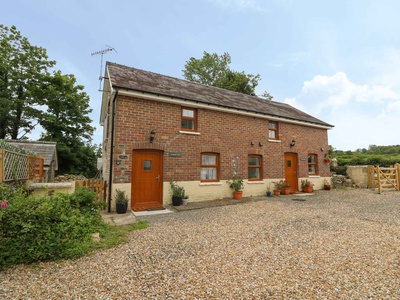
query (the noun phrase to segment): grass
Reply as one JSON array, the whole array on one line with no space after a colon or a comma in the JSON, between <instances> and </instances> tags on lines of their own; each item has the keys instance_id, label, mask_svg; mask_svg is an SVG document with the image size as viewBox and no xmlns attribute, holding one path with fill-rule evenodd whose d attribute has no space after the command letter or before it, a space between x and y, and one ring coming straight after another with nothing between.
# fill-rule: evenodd
<instances>
[{"instance_id":1,"label":"grass","mask_svg":"<svg viewBox=\"0 0 400 300\"><path fill-rule=\"evenodd\" d=\"M127 242L127 236L130 231L144 229L148 227L148 221L140 221L137 223L120 226L110 225L106 224L105 229L100 234L101 240L98 242L92 242L90 247L91 251L98 250L103 250L112 248Z\"/></svg>"}]
</instances>

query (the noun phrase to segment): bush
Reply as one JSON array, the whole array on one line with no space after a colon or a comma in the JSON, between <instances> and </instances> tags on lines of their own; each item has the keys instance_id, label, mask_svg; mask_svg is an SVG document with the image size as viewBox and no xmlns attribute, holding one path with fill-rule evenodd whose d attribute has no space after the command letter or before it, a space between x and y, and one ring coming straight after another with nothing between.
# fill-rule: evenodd
<instances>
[{"instance_id":1,"label":"bush","mask_svg":"<svg viewBox=\"0 0 400 300\"><path fill-rule=\"evenodd\" d=\"M29 263L37 261L55 260L65 258L76 258L88 252L94 232L100 232L106 228L100 214L97 209L104 204L96 203L97 195L84 188L78 189L72 194L56 194L52 196L32 197L26 197L24 191L20 189L14 191L0 184L0 201L7 200L8 206L0 209L0 268L20 263Z\"/></svg>"}]
</instances>

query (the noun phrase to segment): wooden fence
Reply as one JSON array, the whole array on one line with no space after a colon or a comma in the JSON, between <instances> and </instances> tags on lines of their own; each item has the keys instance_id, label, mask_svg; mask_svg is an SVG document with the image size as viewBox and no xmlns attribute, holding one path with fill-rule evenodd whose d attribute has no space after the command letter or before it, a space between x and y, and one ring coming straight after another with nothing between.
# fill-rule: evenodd
<instances>
[{"instance_id":1,"label":"wooden fence","mask_svg":"<svg viewBox=\"0 0 400 300\"><path fill-rule=\"evenodd\" d=\"M5 149L0 149L0 182L8 182L18 180L39 179L43 179L43 158L21 153L16 152Z\"/></svg>"},{"instance_id":2,"label":"wooden fence","mask_svg":"<svg viewBox=\"0 0 400 300\"><path fill-rule=\"evenodd\" d=\"M79 180L75 181L75 188L77 187L81 187L85 186L89 187L89 189L95 192L99 195L99 199L103 201L107 201L106 200L107 182L102 180L103 179L88 179L84 180Z\"/></svg>"},{"instance_id":3,"label":"wooden fence","mask_svg":"<svg viewBox=\"0 0 400 300\"><path fill-rule=\"evenodd\" d=\"M400 164L396 164L388 168L381 167L377 166L368 166L368 188L378 188L379 194L385 189L391 189L400 190Z\"/></svg>"}]
</instances>

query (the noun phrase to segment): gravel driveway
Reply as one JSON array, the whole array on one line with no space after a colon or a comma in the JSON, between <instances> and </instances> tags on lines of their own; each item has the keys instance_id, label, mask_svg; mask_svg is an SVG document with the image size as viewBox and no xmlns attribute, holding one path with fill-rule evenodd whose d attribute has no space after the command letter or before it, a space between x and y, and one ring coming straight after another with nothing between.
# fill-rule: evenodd
<instances>
[{"instance_id":1,"label":"gravel driveway","mask_svg":"<svg viewBox=\"0 0 400 300\"><path fill-rule=\"evenodd\" d=\"M314 196L305 197L306 201L292 201L293 197L276 197L254 202L147 217L150 223L148 229L131 232L130 243L77 260L38 264L34 267L20 266L0 273L0 299L325 299L400 299L400 192L387 192L381 195L369 190L344 190L317 191Z\"/></svg>"}]
</instances>

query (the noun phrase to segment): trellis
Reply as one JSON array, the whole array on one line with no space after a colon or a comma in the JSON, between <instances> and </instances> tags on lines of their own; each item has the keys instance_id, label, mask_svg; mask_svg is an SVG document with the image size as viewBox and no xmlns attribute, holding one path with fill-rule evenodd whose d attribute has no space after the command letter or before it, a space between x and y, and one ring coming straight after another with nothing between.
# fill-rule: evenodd
<instances>
[{"instance_id":1,"label":"trellis","mask_svg":"<svg viewBox=\"0 0 400 300\"><path fill-rule=\"evenodd\" d=\"M0 149L0 182L7 182L19 180L24 180L36 178L40 180L43 176L43 158L33 156L28 154L20 153L10 150L4 149Z\"/></svg>"}]
</instances>

